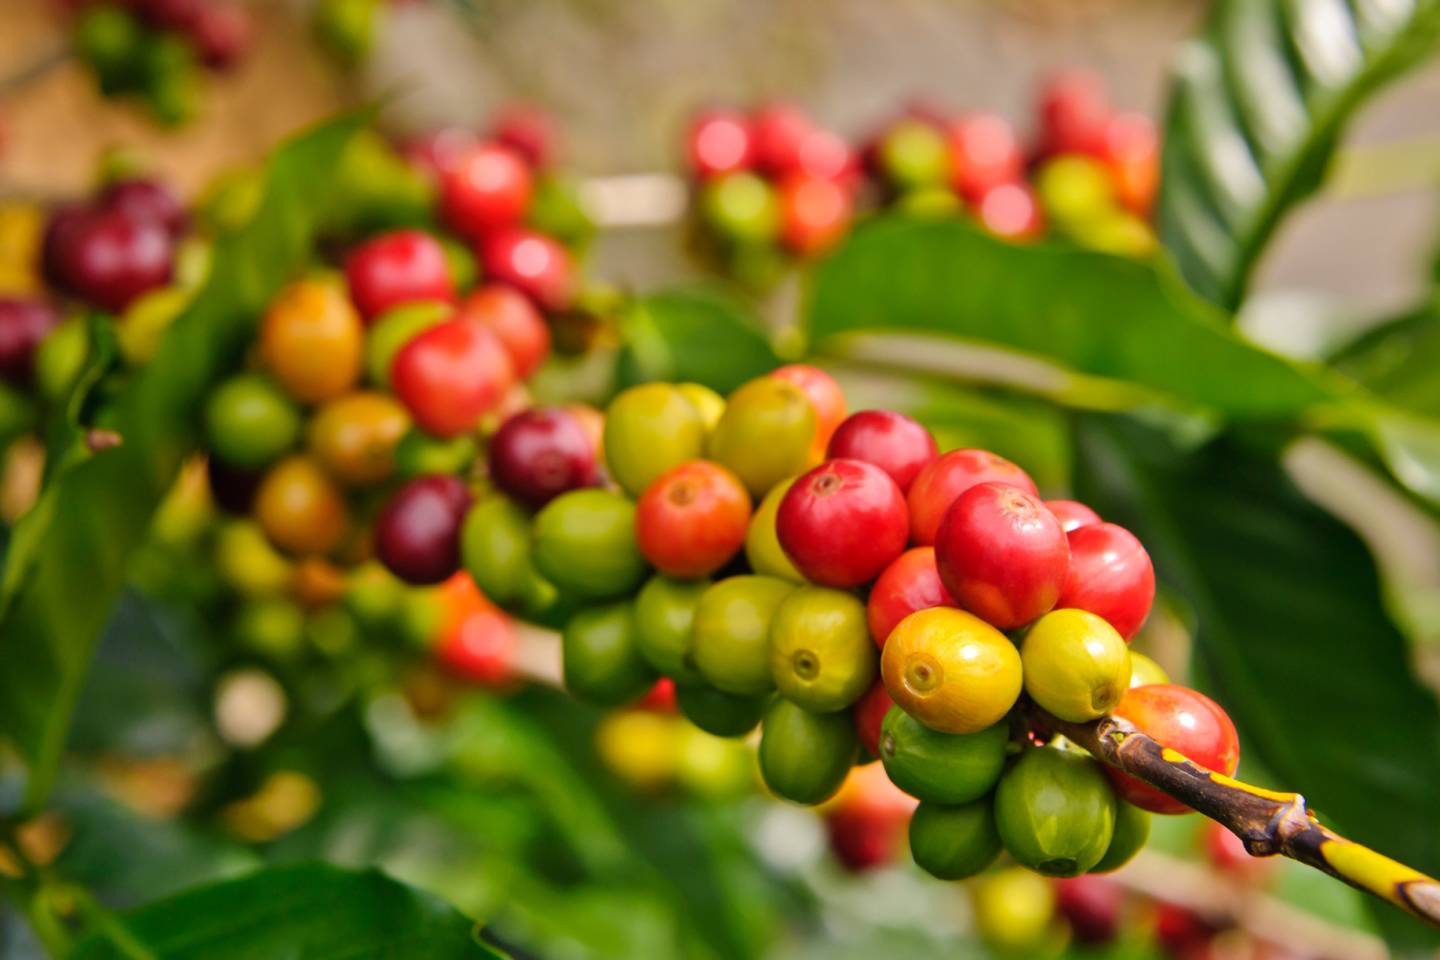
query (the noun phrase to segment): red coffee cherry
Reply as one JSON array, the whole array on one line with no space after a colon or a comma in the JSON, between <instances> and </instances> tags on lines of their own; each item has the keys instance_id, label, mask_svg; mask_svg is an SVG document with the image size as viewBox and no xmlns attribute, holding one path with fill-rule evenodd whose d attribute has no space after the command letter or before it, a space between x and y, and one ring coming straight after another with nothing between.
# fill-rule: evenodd
<instances>
[{"instance_id":1,"label":"red coffee cherry","mask_svg":"<svg viewBox=\"0 0 1440 960\"><path fill-rule=\"evenodd\" d=\"M750 496L739 479L726 468L708 461L698 460L676 466L653 481L638 500L636 510L636 539L642 555L661 572L680 579L693 579L710 575L727 564L744 545L751 509Z\"/></svg>"},{"instance_id":2,"label":"red coffee cherry","mask_svg":"<svg viewBox=\"0 0 1440 960\"><path fill-rule=\"evenodd\" d=\"M781 500L776 522L777 536L784 552L808 580L828 587L847 588L858 586L877 577L904 549L908 523L904 497L886 472L860 460L829 460L798 478Z\"/></svg>"},{"instance_id":3,"label":"red coffee cherry","mask_svg":"<svg viewBox=\"0 0 1440 960\"><path fill-rule=\"evenodd\" d=\"M18 385L28 383L32 375L35 349L48 332L61 321L59 314L50 304L37 300L26 300L0 297L0 378Z\"/></svg>"},{"instance_id":4,"label":"red coffee cherry","mask_svg":"<svg viewBox=\"0 0 1440 960\"><path fill-rule=\"evenodd\" d=\"M559 137L548 115L542 110L532 105L516 102L503 108L492 121L491 136L494 141L515 151L533 168L538 169L549 166L554 158Z\"/></svg>"},{"instance_id":5,"label":"red coffee cherry","mask_svg":"<svg viewBox=\"0 0 1440 960\"><path fill-rule=\"evenodd\" d=\"M976 449L961 449L945 453L924 467L910 485L907 496L910 515L912 540L919 545L933 544L942 519L952 503L965 491L980 483L993 482L1013 485L1033 495L1038 495L1037 487L1025 471L1013 463L988 451Z\"/></svg>"},{"instance_id":6,"label":"red coffee cherry","mask_svg":"<svg viewBox=\"0 0 1440 960\"><path fill-rule=\"evenodd\" d=\"M516 678L515 662L520 646L513 622L503 613L493 608L482 607L465 612L441 634L437 650L437 657L442 666L455 677L489 688L509 686Z\"/></svg>"},{"instance_id":7,"label":"red coffee cherry","mask_svg":"<svg viewBox=\"0 0 1440 960\"><path fill-rule=\"evenodd\" d=\"M1238 736L1232 721L1220 706L1199 692L1174 684L1153 684L1130 688L1113 714L1131 722L1142 732L1206 769L1228 776L1234 775L1239 759ZM1190 812L1189 807L1141 780L1107 765L1105 771L1122 799L1153 813L1178 814Z\"/></svg>"},{"instance_id":8,"label":"red coffee cherry","mask_svg":"<svg viewBox=\"0 0 1440 960\"><path fill-rule=\"evenodd\" d=\"M547 235L519 227L499 231L483 240L479 251L484 274L489 280L510 285L524 294L543 310L552 311L567 309L572 301L574 281L571 260L565 248Z\"/></svg>"},{"instance_id":9,"label":"red coffee cherry","mask_svg":"<svg viewBox=\"0 0 1440 960\"><path fill-rule=\"evenodd\" d=\"M752 130L755 166L773 179L779 179L799 169L802 144L815 129L815 125L804 112L790 105L777 103L764 106L753 114Z\"/></svg>"},{"instance_id":10,"label":"red coffee cherry","mask_svg":"<svg viewBox=\"0 0 1440 960\"><path fill-rule=\"evenodd\" d=\"M1045 505L1060 522L1064 530L1068 533L1080 527L1101 522L1101 518L1094 510L1082 503L1072 500L1058 499L1045 501Z\"/></svg>"},{"instance_id":11,"label":"red coffee cherry","mask_svg":"<svg viewBox=\"0 0 1440 960\"><path fill-rule=\"evenodd\" d=\"M958 606L942 583L937 566L935 551L933 547L915 547L906 551L886 568L872 585L867 604L867 619L872 638L881 649L896 625L908 615L918 610L941 606Z\"/></svg>"},{"instance_id":12,"label":"red coffee cherry","mask_svg":"<svg viewBox=\"0 0 1440 960\"><path fill-rule=\"evenodd\" d=\"M1155 592L1155 579L1152 561L1140 541L1127 530L1115 524L1102 522L1082 526L1068 533L1070 552L1070 571L1056 606L1086 610L1106 619L1128 642L1142 626L1151 608Z\"/></svg>"},{"instance_id":13,"label":"red coffee cherry","mask_svg":"<svg viewBox=\"0 0 1440 960\"><path fill-rule=\"evenodd\" d=\"M392 307L423 300L454 301L455 292L444 250L435 238L419 230L398 230L378 236L355 248L346 260L345 271L351 298L363 318L369 322Z\"/></svg>"},{"instance_id":14,"label":"red coffee cherry","mask_svg":"<svg viewBox=\"0 0 1440 960\"><path fill-rule=\"evenodd\" d=\"M976 205L987 192L1000 185L1021 182L1024 178L1024 156L1014 129L1001 117L986 113L974 113L948 124L947 132L951 155L951 187L968 203Z\"/></svg>"},{"instance_id":15,"label":"red coffee cherry","mask_svg":"<svg viewBox=\"0 0 1440 960\"><path fill-rule=\"evenodd\" d=\"M690 126L686 143L686 158L691 171L697 178L704 179L748 169L753 164L753 148L751 124L743 115L731 110L718 109L705 111L696 116Z\"/></svg>"},{"instance_id":16,"label":"red coffee cherry","mask_svg":"<svg viewBox=\"0 0 1440 960\"><path fill-rule=\"evenodd\" d=\"M459 316L489 329L497 336L509 355L517 377L522 380L528 379L548 356L551 348L550 331L543 317L529 298L512 287L492 283L475 291L465 298L459 309Z\"/></svg>"},{"instance_id":17,"label":"red coffee cherry","mask_svg":"<svg viewBox=\"0 0 1440 960\"><path fill-rule=\"evenodd\" d=\"M1041 95L1038 111L1041 123L1039 154L1044 157L1073 153L1098 156L1103 148L1105 128L1110 112L1104 81L1097 75L1087 71L1073 70L1057 74L1046 83Z\"/></svg>"},{"instance_id":18,"label":"red coffee cherry","mask_svg":"<svg viewBox=\"0 0 1440 960\"><path fill-rule=\"evenodd\" d=\"M880 410L865 410L851 415L836 428L827 449L827 457L853 459L871 463L888 473L902 491L907 491L920 471L938 456L938 448L933 437L927 429L912 418L896 412Z\"/></svg>"},{"instance_id":19,"label":"red coffee cherry","mask_svg":"<svg viewBox=\"0 0 1440 960\"><path fill-rule=\"evenodd\" d=\"M650 689L634 703L635 708L658 713L673 714L678 711L675 682L669 677L663 676L656 680Z\"/></svg>"},{"instance_id":20,"label":"red coffee cherry","mask_svg":"<svg viewBox=\"0 0 1440 960\"><path fill-rule=\"evenodd\" d=\"M440 208L443 219L454 231L475 240L495 230L517 225L527 212L533 190L532 173L522 157L510 147L494 143L480 143L466 150L454 160L453 165L440 170Z\"/></svg>"},{"instance_id":21,"label":"red coffee cherry","mask_svg":"<svg viewBox=\"0 0 1440 960\"><path fill-rule=\"evenodd\" d=\"M1128 209L1140 216L1148 216L1159 184L1159 138L1152 120L1143 114L1123 113L1111 117L1106 123L1101 157L1109 171L1117 200Z\"/></svg>"},{"instance_id":22,"label":"red coffee cherry","mask_svg":"<svg viewBox=\"0 0 1440 960\"><path fill-rule=\"evenodd\" d=\"M843 391L837 382L829 374L818 368L807 364L790 364L774 370L770 376L795 385L803 392L815 411L815 437L811 447L811 453L815 460L823 459L826 448L835 430L845 417L846 403Z\"/></svg>"},{"instance_id":23,"label":"red coffee cherry","mask_svg":"<svg viewBox=\"0 0 1440 960\"><path fill-rule=\"evenodd\" d=\"M781 221L780 234L782 243L795 254L804 257L815 256L833 247L842 239L849 228L854 214L851 193L835 179L798 176L791 176L780 184L778 194Z\"/></svg>"},{"instance_id":24,"label":"red coffee cherry","mask_svg":"<svg viewBox=\"0 0 1440 960\"><path fill-rule=\"evenodd\" d=\"M243 59L253 45L254 28L248 12L236 3L207 4L191 27L190 35L200 59L206 67L219 72L226 71Z\"/></svg>"},{"instance_id":25,"label":"red coffee cherry","mask_svg":"<svg viewBox=\"0 0 1440 960\"><path fill-rule=\"evenodd\" d=\"M977 200L977 216L986 231L999 238L1016 242L1023 242L1037 239L1044 231L1045 223L1041 207L1032 189L1026 183L1003 183L990 188Z\"/></svg>"},{"instance_id":26,"label":"red coffee cherry","mask_svg":"<svg viewBox=\"0 0 1440 960\"><path fill-rule=\"evenodd\" d=\"M861 175L859 159L844 138L829 130L814 128L801 139L797 153L798 176L831 181L845 190L848 197L854 193Z\"/></svg>"},{"instance_id":27,"label":"red coffee cherry","mask_svg":"<svg viewBox=\"0 0 1440 960\"><path fill-rule=\"evenodd\" d=\"M132 221L146 221L160 223L173 238L177 238L184 232L188 219L184 206L170 189L156 179L137 178L113 182L98 197L98 208L118 212Z\"/></svg>"},{"instance_id":28,"label":"red coffee cherry","mask_svg":"<svg viewBox=\"0 0 1440 960\"><path fill-rule=\"evenodd\" d=\"M440 583L455 573L460 566L459 545L460 528L471 498L465 484L457 477L450 475L427 475L411 480L393 493L380 512L375 523L375 555L393 574L408 583L419 585Z\"/></svg>"},{"instance_id":29,"label":"red coffee cherry","mask_svg":"<svg viewBox=\"0 0 1440 960\"><path fill-rule=\"evenodd\" d=\"M941 580L960 606L1003 631L1023 626L1054 608L1069 571L1069 548L1062 526L1038 498L1013 485L986 482L966 490L947 511L934 544Z\"/></svg>"},{"instance_id":30,"label":"red coffee cherry","mask_svg":"<svg viewBox=\"0 0 1440 960\"><path fill-rule=\"evenodd\" d=\"M141 295L171 281L174 246L169 230L158 221L132 219L120 210L89 210L73 215L66 213L56 221L47 251L63 287L85 301L108 311L119 313Z\"/></svg>"},{"instance_id":31,"label":"red coffee cherry","mask_svg":"<svg viewBox=\"0 0 1440 960\"><path fill-rule=\"evenodd\" d=\"M555 497L570 490L597 485L599 481L599 471L593 446L583 426L571 413L559 408L536 408L513 415L503 423L490 442L490 474L497 487L512 498L536 510Z\"/></svg>"},{"instance_id":32,"label":"red coffee cherry","mask_svg":"<svg viewBox=\"0 0 1440 960\"><path fill-rule=\"evenodd\" d=\"M1119 932L1125 898L1125 890L1114 882L1098 876L1082 875L1075 877L1061 879L1056 882L1056 904L1058 911L1067 921L1076 940L1081 943L1096 945L1113 942Z\"/></svg>"},{"instance_id":33,"label":"red coffee cherry","mask_svg":"<svg viewBox=\"0 0 1440 960\"><path fill-rule=\"evenodd\" d=\"M884 718L894 704L885 686L882 678L877 678L872 687L853 708L855 728L861 744L871 757L880 757L879 744Z\"/></svg>"},{"instance_id":34,"label":"red coffee cherry","mask_svg":"<svg viewBox=\"0 0 1440 960\"><path fill-rule=\"evenodd\" d=\"M481 326L464 320L450 320L421 332L400 349L391 364L391 387L420 428L436 437L447 438L457 436L475 428L479 419L499 403L514 380L510 360L498 338Z\"/></svg>"},{"instance_id":35,"label":"red coffee cherry","mask_svg":"<svg viewBox=\"0 0 1440 960\"><path fill-rule=\"evenodd\" d=\"M834 800L827 804L825 818L832 851L843 866L854 873L893 863L904 848L908 822L918 803L891 783L879 763L852 769Z\"/></svg>"},{"instance_id":36,"label":"red coffee cherry","mask_svg":"<svg viewBox=\"0 0 1440 960\"><path fill-rule=\"evenodd\" d=\"M399 145L399 153L411 166L439 184L443 175L457 166L462 157L481 142L475 131L461 127L445 127L406 138Z\"/></svg>"}]
</instances>

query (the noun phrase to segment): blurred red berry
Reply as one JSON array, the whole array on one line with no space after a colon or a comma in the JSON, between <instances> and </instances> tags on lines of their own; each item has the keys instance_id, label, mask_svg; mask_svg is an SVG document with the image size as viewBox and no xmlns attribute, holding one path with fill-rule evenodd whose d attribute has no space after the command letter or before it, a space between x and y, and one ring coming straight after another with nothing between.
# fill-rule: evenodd
<instances>
[{"instance_id":1,"label":"blurred red berry","mask_svg":"<svg viewBox=\"0 0 1440 960\"><path fill-rule=\"evenodd\" d=\"M497 230L519 224L527 211L533 191L532 174L521 155L510 147L494 143L480 143L463 151L449 167L440 169L440 209L445 222L457 232L471 239L477 239Z\"/></svg>"}]
</instances>

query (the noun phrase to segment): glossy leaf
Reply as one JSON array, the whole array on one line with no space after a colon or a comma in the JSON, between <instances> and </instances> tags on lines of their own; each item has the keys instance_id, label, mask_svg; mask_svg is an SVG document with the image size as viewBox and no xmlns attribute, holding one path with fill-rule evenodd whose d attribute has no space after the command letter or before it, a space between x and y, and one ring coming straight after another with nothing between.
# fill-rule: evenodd
<instances>
[{"instance_id":1,"label":"glossy leaf","mask_svg":"<svg viewBox=\"0 0 1440 960\"><path fill-rule=\"evenodd\" d=\"M36 806L51 784L74 705L97 638L127 578L129 557L144 539L151 516L198 438L197 412L210 385L237 364L268 299L307 260L317 220L327 200L332 170L362 120L351 116L322 126L282 146L269 163L261 207L244 229L218 242L212 275L186 310L174 321L152 362L115 397L115 427L124 439L119 446L100 451L59 476L46 497L52 505L28 521L24 539L18 533L6 561L20 572L7 580L13 594L0 619L0 724L28 765L27 806Z\"/></svg>"},{"instance_id":2,"label":"glossy leaf","mask_svg":"<svg viewBox=\"0 0 1440 960\"><path fill-rule=\"evenodd\" d=\"M699 382L725 394L744 382L780 364L769 341L746 307L725 295L710 290L694 289L663 292L641 298L623 323L619 377L622 385L655 380Z\"/></svg>"},{"instance_id":3,"label":"glossy leaf","mask_svg":"<svg viewBox=\"0 0 1440 960\"><path fill-rule=\"evenodd\" d=\"M1107 518L1133 529L1151 552L1160 580L1181 595L1193 612L1198 664L1262 765L1277 778L1267 786L1301 791L1323 818L1347 835L1433 875L1440 873L1440 836L1433 830L1434 798L1440 791L1440 706L1410 673L1407 641L1388 617L1376 566L1357 535L1300 494L1268 450L1255 451L1227 438L1190 453L1137 423L1084 418L1077 433L1077 494Z\"/></svg>"},{"instance_id":4,"label":"glossy leaf","mask_svg":"<svg viewBox=\"0 0 1440 960\"><path fill-rule=\"evenodd\" d=\"M479 940L476 925L441 900L397 882L376 871L352 872L321 864L275 868L194 890L123 916L124 926L135 942L157 960L203 957L213 960L284 956L296 960L337 960L341 958L384 958L396 960L446 960L450 958L502 958ZM79 960L128 958L134 955L96 933L80 944L73 955Z\"/></svg>"},{"instance_id":5,"label":"glossy leaf","mask_svg":"<svg viewBox=\"0 0 1440 960\"><path fill-rule=\"evenodd\" d=\"M1131 409L1160 404L1203 418L1282 425L1292 430L1321 429L1366 440L1403 484L1433 502L1440 502L1440 421L1386 405L1344 376L1320 366L1287 359L1248 342L1231 329L1221 311L1199 298L1162 267L1089 251L1046 245L1023 247L1001 242L962 222L881 219L862 228L815 273L807 319L813 347L824 354L896 368L981 381L1004 382L1085 409Z\"/></svg>"},{"instance_id":6,"label":"glossy leaf","mask_svg":"<svg viewBox=\"0 0 1440 960\"><path fill-rule=\"evenodd\" d=\"M1440 37L1440 1L1348 2L1341 0L1224 0L1216 5L1208 31L1180 51L1166 122L1158 212L1160 236L1197 292L1226 307L1237 307L1264 246L1287 211L1318 188L1346 122L1369 94L1427 57Z\"/></svg>"},{"instance_id":7,"label":"glossy leaf","mask_svg":"<svg viewBox=\"0 0 1440 960\"><path fill-rule=\"evenodd\" d=\"M1428 416L1440 417L1440 333L1440 311L1425 309L1383 324L1343 347L1331 360L1336 367L1390 402Z\"/></svg>"}]
</instances>

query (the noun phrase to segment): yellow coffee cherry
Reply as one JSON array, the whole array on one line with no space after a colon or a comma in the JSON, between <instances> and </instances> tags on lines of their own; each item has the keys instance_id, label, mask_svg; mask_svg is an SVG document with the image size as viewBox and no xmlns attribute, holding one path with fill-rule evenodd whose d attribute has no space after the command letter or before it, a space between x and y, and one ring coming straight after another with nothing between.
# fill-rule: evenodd
<instances>
[{"instance_id":1,"label":"yellow coffee cherry","mask_svg":"<svg viewBox=\"0 0 1440 960\"><path fill-rule=\"evenodd\" d=\"M1131 673L1130 655L1125 641L1108 622L1092 613L1076 609L1060 609L1044 615L1030 628L1021 645L1025 690L1040 707L1062 720L1079 723L1103 716L1119 703L1129 685Z\"/></svg>"},{"instance_id":2,"label":"yellow coffee cherry","mask_svg":"<svg viewBox=\"0 0 1440 960\"><path fill-rule=\"evenodd\" d=\"M955 608L937 607L911 613L894 628L882 651L881 668L885 685L895 703L930 729L946 733L974 733L1000 721L1016 702L1023 684L1020 653L1003 633L977 617Z\"/></svg>"},{"instance_id":3,"label":"yellow coffee cherry","mask_svg":"<svg viewBox=\"0 0 1440 960\"><path fill-rule=\"evenodd\" d=\"M1130 653L1131 669L1130 688L1147 685L1169 683L1170 679L1169 675L1155 660L1131 649Z\"/></svg>"},{"instance_id":4,"label":"yellow coffee cherry","mask_svg":"<svg viewBox=\"0 0 1440 960\"><path fill-rule=\"evenodd\" d=\"M634 788L648 791L661 789L674 778L683 722L676 717L643 710L622 710L607 715L596 729L596 746L598 754L609 769Z\"/></svg>"}]
</instances>

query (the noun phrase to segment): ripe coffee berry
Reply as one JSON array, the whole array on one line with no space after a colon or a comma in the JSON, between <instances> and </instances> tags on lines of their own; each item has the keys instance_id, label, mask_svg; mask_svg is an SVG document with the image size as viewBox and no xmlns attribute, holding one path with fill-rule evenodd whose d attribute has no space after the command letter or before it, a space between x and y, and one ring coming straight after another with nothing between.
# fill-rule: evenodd
<instances>
[{"instance_id":1,"label":"ripe coffee berry","mask_svg":"<svg viewBox=\"0 0 1440 960\"><path fill-rule=\"evenodd\" d=\"M806 364L790 364L779 368L772 372L771 376L794 385L802 391L815 411L815 436L811 446L811 453L816 460L823 459L826 448L835 430L844 419L846 410L844 394L838 383L830 375L816 367Z\"/></svg>"},{"instance_id":2,"label":"ripe coffee berry","mask_svg":"<svg viewBox=\"0 0 1440 960\"><path fill-rule=\"evenodd\" d=\"M907 495L913 541L918 544L933 544L942 519L952 503L964 492L977 484L991 482L1010 484L1033 495L1038 493L1034 483L1022 469L1013 463L988 451L975 449L960 449L945 453L922 468L910 486Z\"/></svg>"},{"instance_id":3,"label":"ripe coffee berry","mask_svg":"<svg viewBox=\"0 0 1440 960\"><path fill-rule=\"evenodd\" d=\"M926 428L911 418L896 412L880 410L868 410L855 413L840 423L831 437L826 454L830 459L845 458L868 462L884 470L902 491L907 491L922 469L936 459L939 452L934 438Z\"/></svg>"},{"instance_id":4,"label":"ripe coffee berry","mask_svg":"<svg viewBox=\"0 0 1440 960\"><path fill-rule=\"evenodd\" d=\"M508 284L526 295L541 308L547 310L562 310L571 306L574 290L573 269L569 255L559 243L544 234L519 227L511 227L488 235L481 244L479 251L485 276L492 281Z\"/></svg>"},{"instance_id":5,"label":"ripe coffee berry","mask_svg":"<svg viewBox=\"0 0 1440 960\"><path fill-rule=\"evenodd\" d=\"M995 186L1022 181L1024 174L1024 157L1013 128L1004 119L994 115L980 113L961 118L950 125L947 132L951 154L951 183L953 190L970 203L976 203Z\"/></svg>"},{"instance_id":6,"label":"ripe coffee berry","mask_svg":"<svg viewBox=\"0 0 1440 960\"><path fill-rule=\"evenodd\" d=\"M257 521L271 542L283 550L302 555L329 553L339 544L346 531L349 519L342 493L314 459L303 456L292 456L279 462L265 474L255 494L254 510Z\"/></svg>"},{"instance_id":7,"label":"ripe coffee berry","mask_svg":"<svg viewBox=\"0 0 1440 960\"><path fill-rule=\"evenodd\" d=\"M692 121L687 140L687 158L690 168L696 176L703 179L747 169L753 161L752 132L748 119L736 112L728 110L714 110L702 113Z\"/></svg>"},{"instance_id":8,"label":"ripe coffee berry","mask_svg":"<svg viewBox=\"0 0 1440 960\"><path fill-rule=\"evenodd\" d=\"M844 235L854 215L851 192L834 179L814 177L791 177L780 185L778 195L780 214L780 238L787 248L801 256L814 256L832 248Z\"/></svg>"},{"instance_id":9,"label":"ripe coffee berry","mask_svg":"<svg viewBox=\"0 0 1440 960\"><path fill-rule=\"evenodd\" d=\"M856 733L867 756L873 758L879 757L883 723L889 711L894 704L881 678L877 678L869 690L855 706L853 711Z\"/></svg>"},{"instance_id":10,"label":"ripe coffee berry","mask_svg":"<svg viewBox=\"0 0 1440 960\"><path fill-rule=\"evenodd\" d=\"M460 565L460 528L470 503L470 493L459 478L447 475L429 475L411 480L392 494L377 518L375 526L375 547L377 556L387 569L405 582L419 585L440 583L456 572Z\"/></svg>"},{"instance_id":11,"label":"ripe coffee berry","mask_svg":"<svg viewBox=\"0 0 1440 960\"><path fill-rule=\"evenodd\" d=\"M777 536L786 554L810 582L847 589L871 581L904 550L908 528L904 497L887 473L868 463L844 459L828 461L799 478L782 499L777 516Z\"/></svg>"},{"instance_id":12,"label":"ripe coffee berry","mask_svg":"<svg viewBox=\"0 0 1440 960\"><path fill-rule=\"evenodd\" d=\"M720 465L699 459L676 467L658 477L638 500L636 511L636 540L643 555L656 569L670 576L687 580L709 575L726 565L744 545L752 505L747 491L735 475Z\"/></svg>"},{"instance_id":13,"label":"ripe coffee berry","mask_svg":"<svg viewBox=\"0 0 1440 960\"><path fill-rule=\"evenodd\" d=\"M528 208L533 190L532 174L522 157L511 148L493 143L481 143L467 149L440 171L440 204L442 216L450 227L464 236L475 239L501 228L518 224Z\"/></svg>"},{"instance_id":14,"label":"ripe coffee berry","mask_svg":"<svg viewBox=\"0 0 1440 960\"><path fill-rule=\"evenodd\" d=\"M1014 629L1034 620L1054 607L1069 571L1069 552L1066 536L1058 521L1035 496L1013 486L999 483L983 483L964 492L947 511L935 543L937 563L942 582L962 607L1001 629Z\"/></svg>"},{"instance_id":15,"label":"ripe coffee berry","mask_svg":"<svg viewBox=\"0 0 1440 960\"><path fill-rule=\"evenodd\" d=\"M454 676L487 687L500 687L511 683L515 677L514 662L519 650L519 641L512 621L498 610L482 608L466 612L445 630L440 639L437 655L444 668Z\"/></svg>"},{"instance_id":16,"label":"ripe coffee berry","mask_svg":"<svg viewBox=\"0 0 1440 960\"><path fill-rule=\"evenodd\" d=\"M1061 524L1067 534L1079 527L1101 522L1101 518L1089 507L1077 501L1058 499L1045 501L1045 505Z\"/></svg>"},{"instance_id":17,"label":"ripe coffee berry","mask_svg":"<svg viewBox=\"0 0 1440 960\"><path fill-rule=\"evenodd\" d=\"M362 363L364 333L361 321L345 293L337 284L318 280L301 280L284 289L271 304L262 321L259 337L259 351L261 362L286 392L301 403L314 403L337 397L349 391L359 377Z\"/></svg>"},{"instance_id":18,"label":"ripe coffee berry","mask_svg":"<svg viewBox=\"0 0 1440 960\"><path fill-rule=\"evenodd\" d=\"M882 647L895 626L908 615L918 610L941 606L956 606L956 602L941 582L933 547L916 547L907 551L887 566L872 586L867 603L867 619L871 637L878 646Z\"/></svg>"},{"instance_id":19,"label":"ripe coffee berry","mask_svg":"<svg viewBox=\"0 0 1440 960\"><path fill-rule=\"evenodd\" d=\"M534 509L538 509L555 497L567 491L596 485L600 478L593 448L583 428L571 413L559 408L533 408L507 418L490 441L490 475L496 486L508 495Z\"/></svg>"},{"instance_id":20,"label":"ripe coffee berry","mask_svg":"<svg viewBox=\"0 0 1440 960\"><path fill-rule=\"evenodd\" d=\"M118 313L143 294L169 282L172 275L175 243L163 223L148 219L132 219L120 210L85 211L69 221L54 235L53 261L64 287L80 298L103 309Z\"/></svg>"},{"instance_id":21,"label":"ripe coffee berry","mask_svg":"<svg viewBox=\"0 0 1440 960\"><path fill-rule=\"evenodd\" d=\"M29 381L33 372L35 351L40 342L51 329L59 323L59 313L48 304L37 300L25 300L0 297L0 378L15 384L22 384Z\"/></svg>"},{"instance_id":22,"label":"ripe coffee berry","mask_svg":"<svg viewBox=\"0 0 1440 960\"><path fill-rule=\"evenodd\" d=\"M802 145L815 129L814 123L800 110L790 105L777 103L763 107L755 113L752 119L752 133L755 165L773 178L780 178L799 169Z\"/></svg>"},{"instance_id":23,"label":"ripe coffee berry","mask_svg":"<svg viewBox=\"0 0 1440 960\"><path fill-rule=\"evenodd\" d=\"M543 317L533 303L525 296L511 287L496 284L483 287L466 297L459 308L459 315L488 329L497 336L509 355L517 377L526 381L544 361L550 352L551 336Z\"/></svg>"},{"instance_id":24,"label":"ripe coffee berry","mask_svg":"<svg viewBox=\"0 0 1440 960\"><path fill-rule=\"evenodd\" d=\"M973 733L996 724L1015 705L1022 688L1021 657L1005 634L973 615L958 609L938 607L912 613L895 628L882 650L881 669L885 685L896 705L931 729L944 733Z\"/></svg>"},{"instance_id":25,"label":"ripe coffee berry","mask_svg":"<svg viewBox=\"0 0 1440 960\"><path fill-rule=\"evenodd\" d=\"M390 379L392 388L419 426L433 436L444 438L454 437L474 429L482 416L496 407L513 382L513 372L509 358L499 340L489 330L467 321L458 319L445 322L425 330L400 349L391 364Z\"/></svg>"},{"instance_id":26,"label":"ripe coffee berry","mask_svg":"<svg viewBox=\"0 0 1440 960\"><path fill-rule=\"evenodd\" d=\"M444 250L432 236L417 230L401 230L378 236L356 248L348 257L345 267L351 298L364 319L368 322L395 306L418 301L450 301L456 296Z\"/></svg>"},{"instance_id":27,"label":"ripe coffee berry","mask_svg":"<svg viewBox=\"0 0 1440 960\"><path fill-rule=\"evenodd\" d=\"M1153 603L1155 584L1153 565L1147 552L1137 538L1127 530L1112 523L1094 523L1071 531L1068 535L1070 550L1070 571L1057 605L1085 610L1104 618L1127 640L1131 639L1143 624Z\"/></svg>"},{"instance_id":28,"label":"ripe coffee berry","mask_svg":"<svg viewBox=\"0 0 1440 960\"><path fill-rule=\"evenodd\" d=\"M156 180L138 178L118 181L108 186L98 197L98 206L102 209L117 211L131 221L147 221L159 223L175 239L186 229L187 217L183 204L165 185Z\"/></svg>"},{"instance_id":29,"label":"ripe coffee berry","mask_svg":"<svg viewBox=\"0 0 1440 960\"><path fill-rule=\"evenodd\" d=\"M1151 684L1130 689L1112 714L1131 722L1142 732L1206 769L1229 776L1234 774L1239 760L1238 735L1229 717L1220 706L1199 692L1174 684ZM1189 807L1155 788L1117 769L1107 767L1106 772L1117 791L1124 800L1152 813L1177 814L1189 812Z\"/></svg>"}]
</instances>

